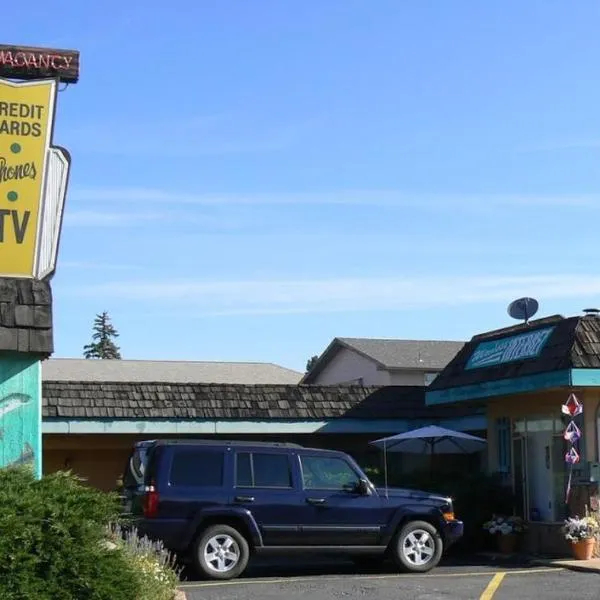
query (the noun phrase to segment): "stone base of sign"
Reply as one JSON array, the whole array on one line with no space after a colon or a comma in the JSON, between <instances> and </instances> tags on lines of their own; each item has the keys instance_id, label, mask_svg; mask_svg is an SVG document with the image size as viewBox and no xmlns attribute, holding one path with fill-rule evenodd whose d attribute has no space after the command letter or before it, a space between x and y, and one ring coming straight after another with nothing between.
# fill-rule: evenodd
<instances>
[{"instance_id":1,"label":"stone base of sign","mask_svg":"<svg viewBox=\"0 0 600 600\"><path fill-rule=\"evenodd\" d=\"M7 278L0 278L0 351L5 352L31 353L43 358L49 357L54 352L52 318L52 295L50 283L46 281L39 281L27 279Z\"/></svg>"}]
</instances>

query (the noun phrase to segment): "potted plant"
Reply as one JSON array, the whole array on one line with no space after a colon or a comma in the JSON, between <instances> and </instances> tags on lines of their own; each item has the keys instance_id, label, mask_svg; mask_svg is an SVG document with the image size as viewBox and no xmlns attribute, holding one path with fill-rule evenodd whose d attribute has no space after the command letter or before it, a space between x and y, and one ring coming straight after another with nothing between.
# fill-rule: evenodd
<instances>
[{"instance_id":1,"label":"potted plant","mask_svg":"<svg viewBox=\"0 0 600 600\"><path fill-rule=\"evenodd\" d=\"M497 536L497 542L499 551L503 554L510 554L514 553L517 545L518 536L526 531L526 526L522 518L515 516L500 516L494 515L491 520L485 523L484 528L492 535Z\"/></svg>"},{"instance_id":2,"label":"potted plant","mask_svg":"<svg viewBox=\"0 0 600 600\"><path fill-rule=\"evenodd\" d=\"M598 522L594 517L588 516L581 518L577 516L565 521L563 529L566 540L570 542L572 549L574 558L578 560L588 560L592 558L594 552L596 540L596 536L599 532L599 526Z\"/></svg>"}]
</instances>

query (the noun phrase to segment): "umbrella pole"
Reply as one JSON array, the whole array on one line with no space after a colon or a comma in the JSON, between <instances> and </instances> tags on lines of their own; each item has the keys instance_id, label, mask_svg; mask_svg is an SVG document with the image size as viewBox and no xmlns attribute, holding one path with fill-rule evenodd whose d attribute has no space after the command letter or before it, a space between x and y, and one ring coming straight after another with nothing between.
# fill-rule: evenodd
<instances>
[{"instance_id":1,"label":"umbrella pole","mask_svg":"<svg viewBox=\"0 0 600 600\"><path fill-rule=\"evenodd\" d=\"M433 462L434 452L434 443L433 439L430 443L430 482L433 483L434 475L434 466Z\"/></svg>"}]
</instances>

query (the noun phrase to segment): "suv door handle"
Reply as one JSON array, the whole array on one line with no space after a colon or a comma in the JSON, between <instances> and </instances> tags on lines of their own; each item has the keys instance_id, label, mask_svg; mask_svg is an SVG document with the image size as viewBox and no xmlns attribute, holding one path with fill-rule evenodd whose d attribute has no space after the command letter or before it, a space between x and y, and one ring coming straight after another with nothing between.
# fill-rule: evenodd
<instances>
[{"instance_id":1,"label":"suv door handle","mask_svg":"<svg viewBox=\"0 0 600 600\"><path fill-rule=\"evenodd\" d=\"M242 503L250 503L254 502L255 498L250 496L237 496L234 498L235 502Z\"/></svg>"},{"instance_id":2,"label":"suv door handle","mask_svg":"<svg viewBox=\"0 0 600 600\"><path fill-rule=\"evenodd\" d=\"M326 503L326 499L324 498L307 498L306 501L307 503L315 505L322 505Z\"/></svg>"}]
</instances>

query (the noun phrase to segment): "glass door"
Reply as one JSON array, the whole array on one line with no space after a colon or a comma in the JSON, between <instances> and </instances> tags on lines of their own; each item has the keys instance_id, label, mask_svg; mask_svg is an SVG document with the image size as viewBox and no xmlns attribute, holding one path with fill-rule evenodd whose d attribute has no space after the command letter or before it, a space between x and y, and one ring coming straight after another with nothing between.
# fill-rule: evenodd
<instances>
[{"instance_id":1,"label":"glass door","mask_svg":"<svg viewBox=\"0 0 600 600\"><path fill-rule=\"evenodd\" d=\"M563 519L566 511L565 502L566 480L566 472L564 460L564 444L561 419L554 415L521 418L514 421L513 440L514 472L514 489L518 502L522 503L524 517L534 521L559 521Z\"/></svg>"},{"instance_id":2,"label":"glass door","mask_svg":"<svg viewBox=\"0 0 600 600\"><path fill-rule=\"evenodd\" d=\"M554 500L551 458L551 449L553 436L552 431L528 431L526 444L527 460L527 485L530 511L532 520L553 521Z\"/></svg>"}]
</instances>

